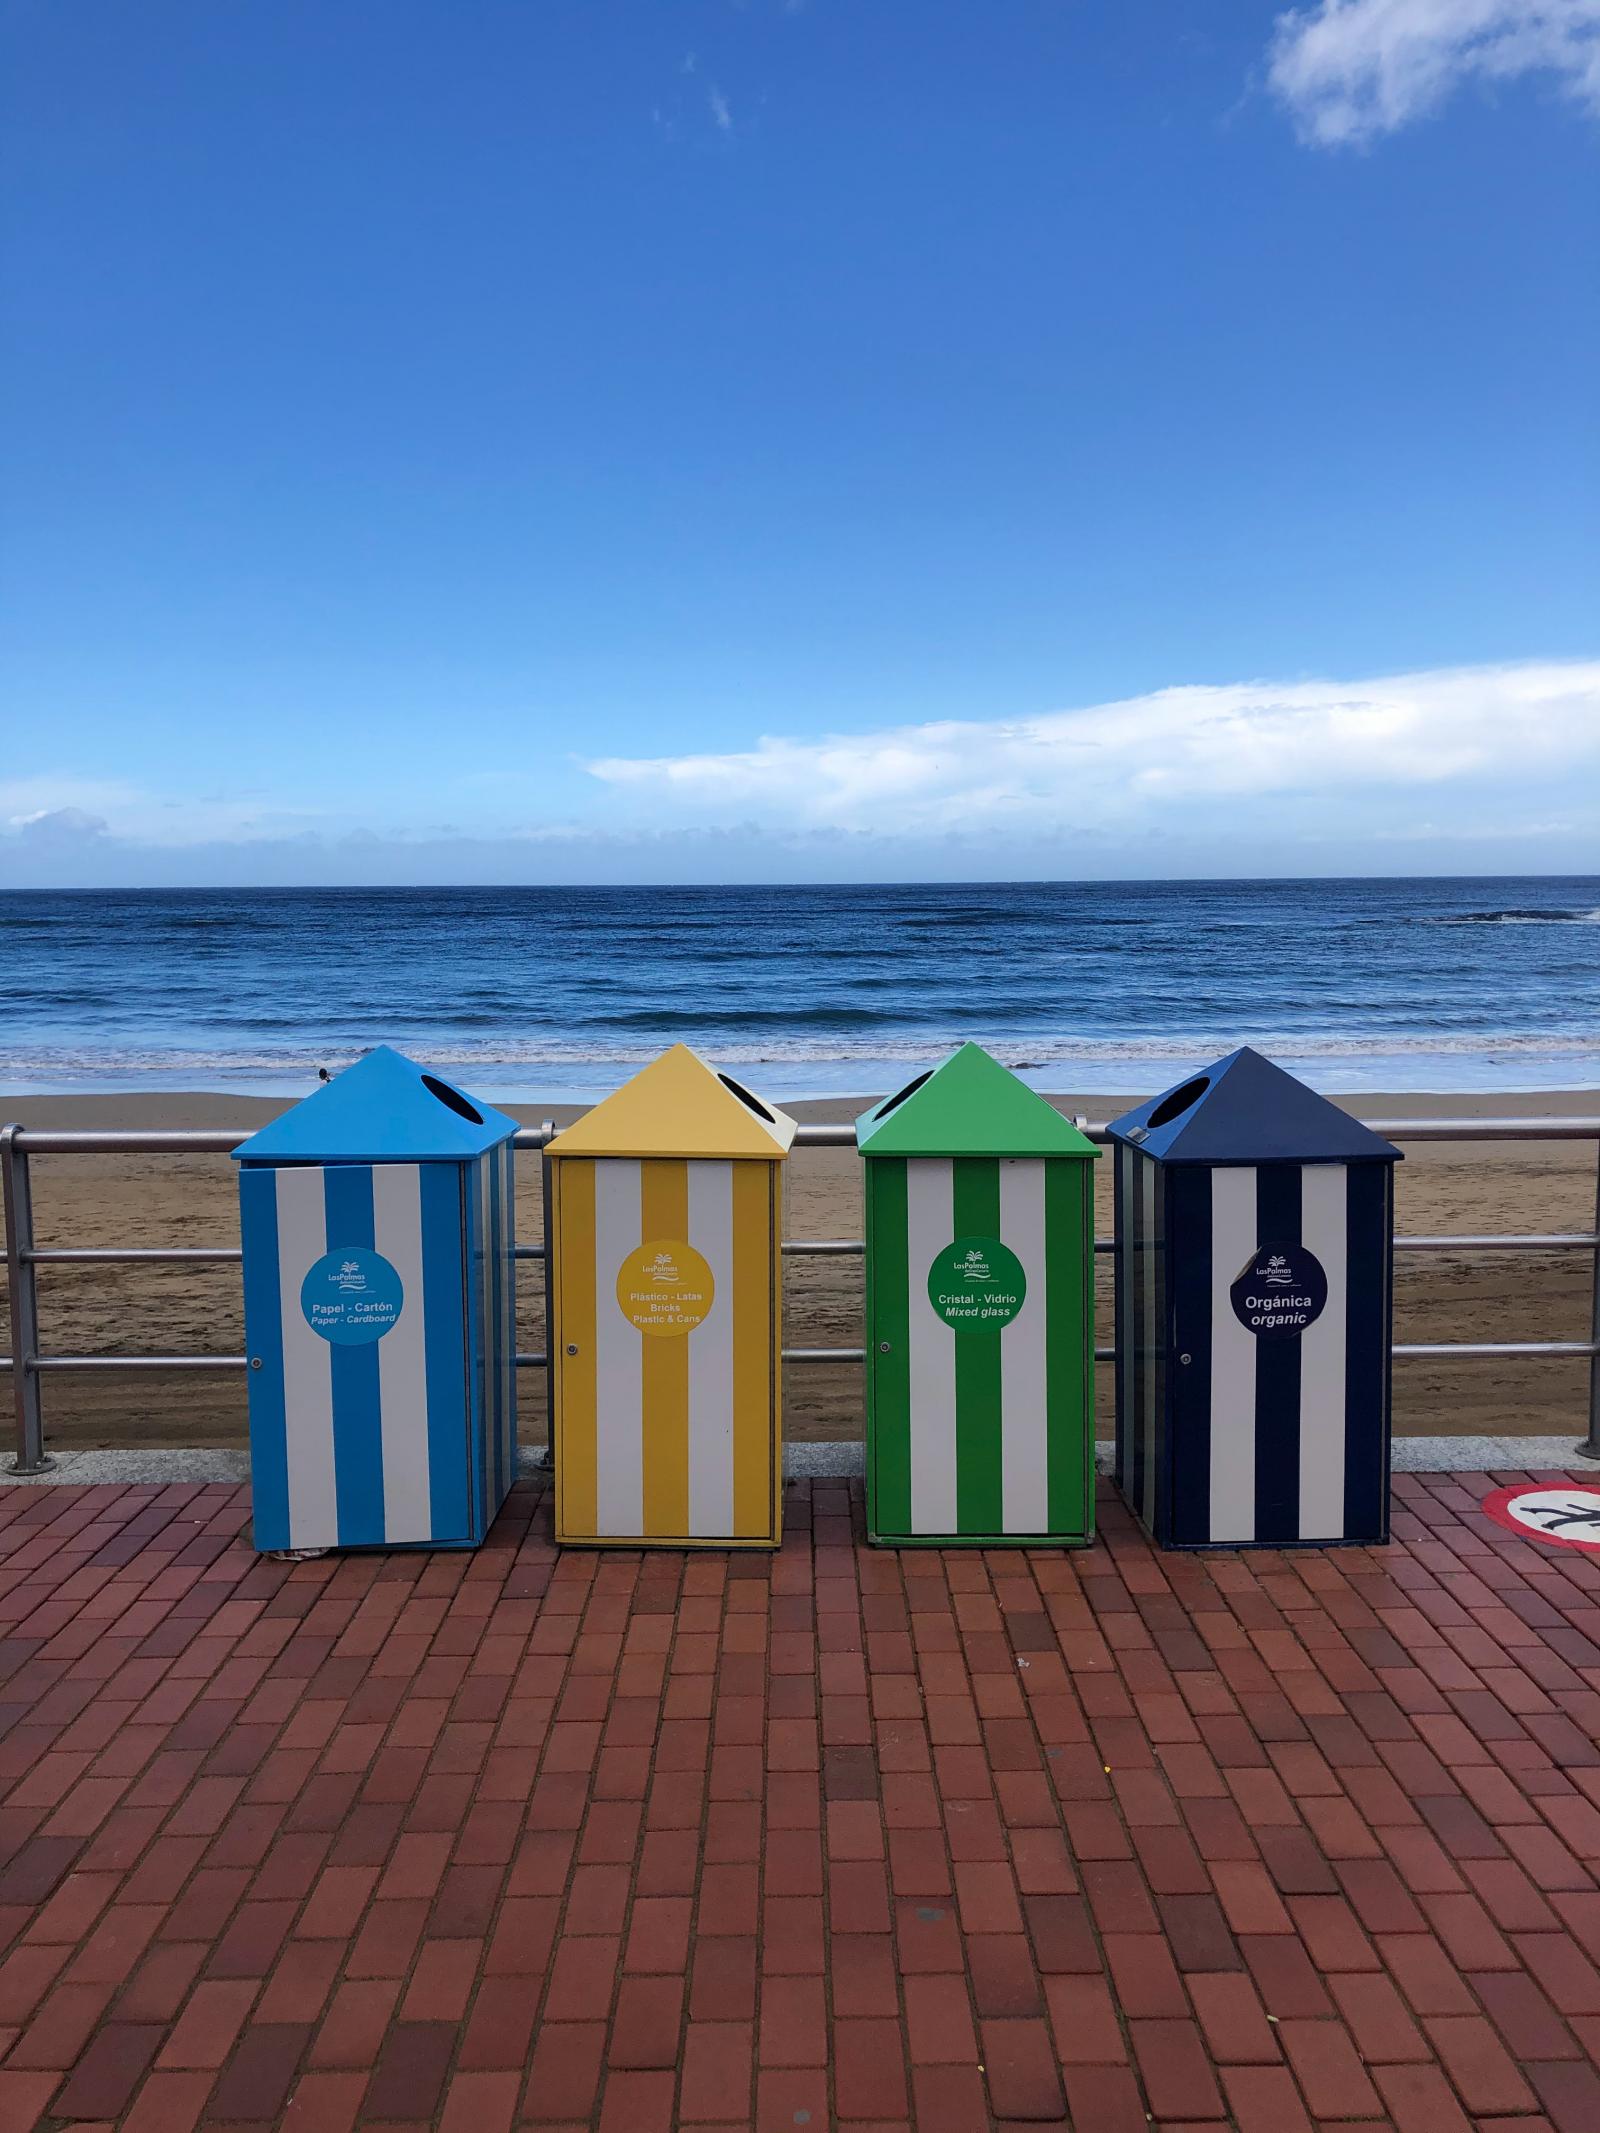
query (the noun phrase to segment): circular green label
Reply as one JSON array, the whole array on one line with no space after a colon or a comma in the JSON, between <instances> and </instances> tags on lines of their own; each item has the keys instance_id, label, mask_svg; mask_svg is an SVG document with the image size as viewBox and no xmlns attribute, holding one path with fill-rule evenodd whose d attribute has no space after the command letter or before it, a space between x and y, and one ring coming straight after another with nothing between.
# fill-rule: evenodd
<instances>
[{"instance_id":1,"label":"circular green label","mask_svg":"<svg viewBox=\"0 0 1600 2133\"><path fill-rule=\"evenodd\" d=\"M1016 1255L996 1237L966 1236L957 1239L936 1257L928 1273L928 1296L935 1313L955 1330L1000 1329L1010 1322L1021 1308L1026 1296L1026 1275Z\"/></svg>"}]
</instances>

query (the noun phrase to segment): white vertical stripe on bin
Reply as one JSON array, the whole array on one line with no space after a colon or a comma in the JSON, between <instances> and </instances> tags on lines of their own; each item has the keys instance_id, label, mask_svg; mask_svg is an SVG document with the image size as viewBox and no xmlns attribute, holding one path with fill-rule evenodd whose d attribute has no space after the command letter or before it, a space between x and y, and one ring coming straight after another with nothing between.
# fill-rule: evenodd
<instances>
[{"instance_id":1,"label":"white vertical stripe on bin","mask_svg":"<svg viewBox=\"0 0 1600 2133\"><path fill-rule=\"evenodd\" d=\"M289 1547L336 1547L339 1538L334 1462L331 1347L308 1325L301 1307L301 1289L307 1271L328 1249L323 1169L310 1166L284 1166L275 1171L277 1207Z\"/></svg>"},{"instance_id":2,"label":"white vertical stripe on bin","mask_svg":"<svg viewBox=\"0 0 1600 2133\"><path fill-rule=\"evenodd\" d=\"M1345 1529L1348 1172L1346 1165L1307 1165L1302 1168L1301 1242L1324 1267L1328 1283L1325 1310L1301 1335L1299 1538L1303 1541L1342 1538Z\"/></svg>"},{"instance_id":3,"label":"white vertical stripe on bin","mask_svg":"<svg viewBox=\"0 0 1600 2133\"><path fill-rule=\"evenodd\" d=\"M377 1342L384 1507L384 1538L389 1544L428 1540L432 1530L426 1379L425 1311L419 1167L406 1164L373 1164L372 1178L375 1249L394 1266L402 1284L403 1306L394 1326Z\"/></svg>"},{"instance_id":4,"label":"white vertical stripe on bin","mask_svg":"<svg viewBox=\"0 0 1600 2133\"><path fill-rule=\"evenodd\" d=\"M934 1256L954 1240L953 1166L949 1159L907 1159L909 1402L912 1425L910 1461L911 1532L949 1535L958 1531L957 1442L953 1330L934 1312L928 1296L927 1273Z\"/></svg>"},{"instance_id":5,"label":"white vertical stripe on bin","mask_svg":"<svg viewBox=\"0 0 1600 2133\"><path fill-rule=\"evenodd\" d=\"M1001 1332L1001 1473L1003 1530L1008 1533L1040 1532L1048 1523L1049 1442L1046 1385L1046 1339L1047 1333L1044 1163L1039 1160L1002 1159L999 1164L1000 1237L1021 1263L1027 1284L1023 1306Z\"/></svg>"},{"instance_id":6,"label":"white vertical stripe on bin","mask_svg":"<svg viewBox=\"0 0 1600 2133\"><path fill-rule=\"evenodd\" d=\"M1257 1173L1254 1167L1219 1167L1212 1172L1212 1248L1209 1538L1219 1544L1253 1541L1255 1534L1256 1443L1255 1412L1256 1366L1255 1337L1238 1319L1232 1307L1230 1288L1257 1247Z\"/></svg>"},{"instance_id":7,"label":"white vertical stripe on bin","mask_svg":"<svg viewBox=\"0 0 1600 2133\"><path fill-rule=\"evenodd\" d=\"M705 1319L688 1334L688 1479L689 1531L698 1539L729 1535L733 1532L733 1175L730 1161L697 1160L686 1163L688 1240L703 1257L712 1272L712 1306Z\"/></svg>"},{"instance_id":8,"label":"white vertical stripe on bin","mask_svg":"<svg viewBox=\"0 0 1600 2133\"><path fill-rule=\"evenodd\" d=\"M626 1318L617 1303L616 1282L622 1261L642 1243L641 1163L632 1159L604 1158L595 1160L595 1318L596 1500L598 1533L609 1537L643 1535L642 1334Z\"/></svg>"},{"instance_id":9,"label":"white vertical stripe on bin","mask_svg":"<svg viewBox=\"0 0 1600 2133\"><path fill-rule=\"evenodd\" d=\"M1157 1164L1146 1157L1138 1163L1141 1204L1140 1234L1142 1249L1141 1279L1142 1283L1143 1371L1143 1495L1142 1518L1147 1528L1153 1528L1156 1517L1158 1356L1162 1337L1157 1322L1157 1259L1155 1213L1157 1184Z\"/></svg>"}]
</instances>

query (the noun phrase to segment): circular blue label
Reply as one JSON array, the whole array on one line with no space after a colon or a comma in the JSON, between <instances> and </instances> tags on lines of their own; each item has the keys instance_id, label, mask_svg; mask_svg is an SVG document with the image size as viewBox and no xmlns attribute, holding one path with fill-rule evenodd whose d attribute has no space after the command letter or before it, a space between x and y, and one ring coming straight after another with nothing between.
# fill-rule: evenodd
<instances>
[{"instance_id":1,"label":"circular blue label","mask_svg":"<svg viewBox=\"0 0 1600 2133\"><path fill-rule=\"evenodd\" d=\"M404 1288L396 1268L381 1255L361 1247L345 1247L326 1254L308 1270L301 1288L301 1310L312 1330L326 1340L341 1346L376 1342L396 1324L404 1302Z\"/></svg>"}]
</instances>

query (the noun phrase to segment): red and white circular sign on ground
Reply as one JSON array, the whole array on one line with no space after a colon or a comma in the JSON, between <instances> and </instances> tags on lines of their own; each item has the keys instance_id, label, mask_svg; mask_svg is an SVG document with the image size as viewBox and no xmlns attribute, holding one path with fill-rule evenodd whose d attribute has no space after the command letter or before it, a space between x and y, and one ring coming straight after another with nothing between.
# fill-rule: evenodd
<instances>
[{"instance_id":1,"label":"red and white circular sign on ground","mask_svg":"<svg viewBox=\"0 0 1600 2133\"><path fill-rule=\"evenodd\" d=\"M1536 1539L1548 1545L1600 1553L1600 1489L1580 1484L1556 1486L1516 1486L1497 1489L1482 1499L1481 1508L1498 1525L1526 1539Z\"/></svg>"}]
</instances>

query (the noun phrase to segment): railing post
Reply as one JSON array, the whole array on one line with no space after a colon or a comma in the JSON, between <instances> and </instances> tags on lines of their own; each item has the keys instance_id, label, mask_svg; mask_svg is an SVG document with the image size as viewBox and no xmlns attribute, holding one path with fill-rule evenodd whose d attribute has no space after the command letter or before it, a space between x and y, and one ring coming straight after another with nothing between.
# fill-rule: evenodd
<instances>
[{"instance_id":1,"label":"railing post","mask_svg":"<svg viewBox=\"0 0 1600 2133\"><path fill-rule=\"evenodd\" d=\"M56 1462L44 1452L40 1377L35 1364L38 1355L36 1272L32 1257L34 1245L28 1156L17 1144L19 1124L0 1126L0 1177L3 1181L4 1223L11 1336L11 1374L15 1412L15 1456L7 1470L23 1477L52 1470Z\"/></svg>"},{"instance_id":2,"label":"railing post","mask_svg":"<svg viewBox=\"0 0 1600 2133\"><path fill-rule=\"evenodd\" d=\"M1575 1447L1581 1457L1600 1462L1600 1139L1596 1140L1596 1169L1595 1228L1597 1239L1593 1260L1593 1282L1591 1296L1590 1338L1592 1349L1589 1360L1589 1406L1587 1436Z\"/></svg>"}]
</instances>

